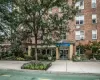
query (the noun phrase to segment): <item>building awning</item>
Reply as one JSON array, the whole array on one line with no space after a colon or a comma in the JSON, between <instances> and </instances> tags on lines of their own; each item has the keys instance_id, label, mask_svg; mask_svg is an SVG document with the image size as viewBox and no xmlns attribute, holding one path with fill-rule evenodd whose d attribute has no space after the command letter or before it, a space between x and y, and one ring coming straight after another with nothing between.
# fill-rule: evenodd
<instances>
[{"instance_id":1,"label":"building awning","mask_svg":"<svg viewBox=\"0 0 100 80\"><path fill-rule=\"evenodd\" d=\"M57 43L56 42L56 46L67 47L68 47L72 44L74 44L74 42L63 40L61 41Z\"/></svg>"},{"instance_id":2,"label":"building awning","mask_svg":"<svg viewBox=\"0 0 100 80\"><path fill-rule=\"evenodd\" d=\"M70 43L66 43L65 42L61 43L56 43L56 46L60 46L69 47L70 45Z\"/></svg>"}]
</instances>

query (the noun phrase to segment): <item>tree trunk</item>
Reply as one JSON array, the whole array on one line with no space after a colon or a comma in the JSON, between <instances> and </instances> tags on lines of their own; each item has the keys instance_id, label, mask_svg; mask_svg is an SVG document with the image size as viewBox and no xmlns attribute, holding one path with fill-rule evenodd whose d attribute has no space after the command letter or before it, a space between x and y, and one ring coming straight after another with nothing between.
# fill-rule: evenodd
<instances>
[{"instance_id":1,"label":"tree trunk","mask_svg":"<svg viewBox=\"0 0 100 80\"><path fill-rule=\"evenodd\" d=\"M38 60L37 55L37 34L35 34L35 60L37 61Z\"/></svg>"}]
</instances>

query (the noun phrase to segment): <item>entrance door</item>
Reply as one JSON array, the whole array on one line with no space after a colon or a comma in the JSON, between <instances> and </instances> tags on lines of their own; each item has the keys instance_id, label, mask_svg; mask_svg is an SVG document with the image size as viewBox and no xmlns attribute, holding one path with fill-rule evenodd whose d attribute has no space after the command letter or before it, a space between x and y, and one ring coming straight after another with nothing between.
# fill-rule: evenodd
<instances>
[{"instance_id":1,"label":"entrance door","mask_svg":"<svg viewBox=\"0 0 100 80\"><path fill-rule=\"evenodd\" d=\"M61 60L65 60L68 59L68 50L66 49L61 49L60 51L60 55L59 56Z\"/></svg>"}]
</instances>

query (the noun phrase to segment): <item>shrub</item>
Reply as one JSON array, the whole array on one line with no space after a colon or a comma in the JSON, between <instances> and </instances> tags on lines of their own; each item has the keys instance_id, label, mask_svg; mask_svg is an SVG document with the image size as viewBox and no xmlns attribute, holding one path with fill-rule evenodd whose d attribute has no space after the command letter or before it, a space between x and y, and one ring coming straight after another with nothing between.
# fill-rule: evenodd
<instances>
[{"instance_id":1,"label":"shrub","mask_svg":"<svg viewBox=\"0 0 100 80\"><path fill-rule=\"evenodd\" d=\"M16 57L14 56L9 56L11 57L6 57L5 60L16 60Z\"/></svg>"},{"instance_id":2,"label":"shrub","mask_svg":"<svg viewBox=\"0 0 100 80\"><path fill-rule=\"evenodd\" d=\"M85 54L88 59L94 58L93 57L93 55L92 50L86 50Z\"/></svg>"},{"instance_id":3,"label":"shrub","mask_svg":"<svg viewBox=\"0 0 100 80\"><path fill-rule=\"evenodd\" d=\"M49 62L28 62L30 63L26 63L22 65L21 69L25 69L36 70L47 70L51 65L51 63Z\"/></svg>"},{"instance_id":4,"label":"shrub","mask_svg":"<svg viewBox=\"0 0 100 80\"><path fill-rule=\"evenodd\" d=\"M57 59L55 57L48 55L46 55L38 54L38 60L47 61L55 61Z\"/></svg>"},{"instance_id":5,"label":"shrub","mask_svg":"<svg viewBox=\"0 0 100 80\"><path fill-rule=\"evenodd\" d=\"M95 60L100 60L100 54L96 54L93 56L97 59Z\"/></svg>"},{"instance_id":6,"label":"shrub","mask_svg":"<svg viewBox=\"0 0 100 80\"><path fill-rule=\"evenodd\" d=\"M38 60L44 60L43 57L43 55L42 54L38 54Z\"/></svg>"},{"instance_id":7,"label":"shrub","mask_svg":"<svg viewBox=\"0 0 100 80\"><path fill-rule=\"evenodd\" d=\"M25 60L32 60L32 56L28 56L26 53L24 56Z\"/></svg>"},{"instance_id":8,"label":"shrub","mask_svg":"<svg viewBox=\"0 0 100 80\"><path fill-rule=\"evenodd\" d=\"M48 60L48 56L47 55L43 55L43 59L46 60Z\"/></svg>"},{"instance_id":9,"label":"shrub","mask_svg":"<svg viewBox=\"0 0 100 80\"><path fill-rule=\"evenodd\" d=\"M87 61L89 59L85 56L87 55L82 55L78 56L80 55L76 55L72 57L72 60L75 61Z\"/></svg>"},{"instance_id":10,"label":"shrub","mask_svg":"<svg viewBox=\"0 0 100 80\"><path fill-rule=\"evenodd\" d=\"M17 57L16 60L20 61L24 61L26 59L19 57Z\"/></svg>"},{"instance_id":11,"label":"shrub","mask_svg":"<svg viewBox=\"0 0 100 80\"><path fill-rule=\"evenodd\" d=\"M72 58L73 61L81 61L77 58L80 56L74 55Z\"/></svg>"},{"instance_id":12,"label":"shrub","mask_svg":"<svg viewBox=\"0 0 100 80\"><path fill-rule=\"evenodd\" d=\"M85 55L80 55L81 59L81 61L85 61L88 60L87 56Z\"/></svg>"}]
</instances>

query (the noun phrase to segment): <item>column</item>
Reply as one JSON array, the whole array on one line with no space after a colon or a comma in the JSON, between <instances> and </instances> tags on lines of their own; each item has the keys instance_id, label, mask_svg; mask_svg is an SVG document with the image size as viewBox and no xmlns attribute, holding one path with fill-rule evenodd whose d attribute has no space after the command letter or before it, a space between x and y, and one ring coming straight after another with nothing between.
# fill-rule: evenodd
<instances>
[{"instance_id":1,"label":"column","mask_svg":"<svg viewBox=\"0 0 100 80\"><path fill-rule=\"evenodd\" d=\"M28 46L28 56L31 56L31 46Z\"/></svg>"},{"instance_id":2,"label":"column","mask_svg":"<svg viewBox=\"0 0 100 80\"><path fill-rule=\"evenodd\" d=\"M73 55L76 55L76 45L73 45L73 49L75 49L73 51Z\"/></svg>"},{"instance_id":3,"label":"column","mask_svg":"<svg viewBox=\"0 0 100 80\"><path fill-rule=\"evenodd\" d=\"M59 50L57 46L56 48L56 60L60 59L59 58Z\"/></svg>"},{"instance_id":4,"label":"column","mask_svg":"<svg viewBox=\"0 0 100 80\"><path fill-rule=\"evenodd\" d=\"M73 54L73 49L74 51L73 47L74 49L73 44L71 44L69 48L69 58L71 61Z\"/></svg>"}]
</instances>

